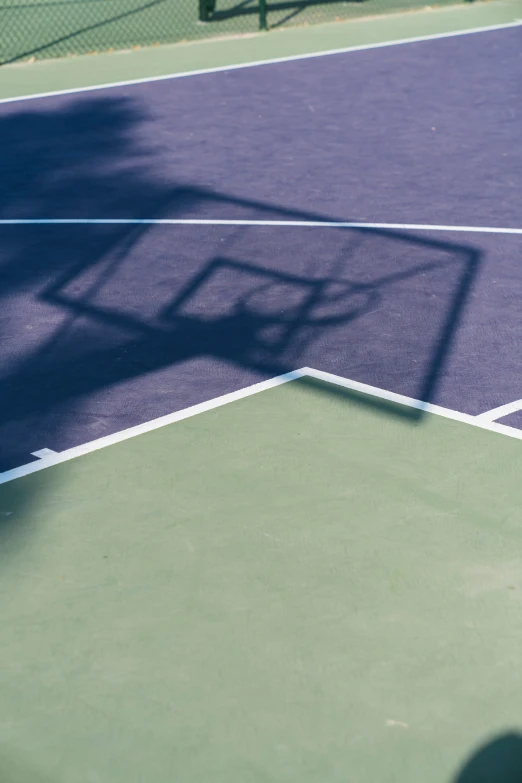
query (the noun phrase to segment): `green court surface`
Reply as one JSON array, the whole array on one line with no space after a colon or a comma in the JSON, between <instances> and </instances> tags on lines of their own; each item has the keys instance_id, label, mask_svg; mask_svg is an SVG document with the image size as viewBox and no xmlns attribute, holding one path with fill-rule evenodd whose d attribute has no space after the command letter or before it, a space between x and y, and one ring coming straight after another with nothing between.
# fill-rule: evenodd
<instances>
[{"instance_id":1,"label":"green court surface","mask_svg":"<svg viewBox=\"0 0 522 783\"><path fill-rule=\"evenodd\" d=\"M203 25L198 19L198 0L176 0L176 2L132 0L39 0L29 3L18 0L0 0L0 18L2 22L2 35L0 39L0 62L10 62L30 57L48 58L118 50L133 47L251 33L259 30L259 4L255 1L217 0L215 19ZM283 0L269 4L268 23L273 29L285 24L302 25L337 21L360 17L370 17L385 13L422 9L422 0L366 0L359 2L312 0L301 1ZM439 0L439 6L458 4L459 0Z\"/></svg>"},{"instance_id":2,"label":"green court surface","mask_svg":"<svg viewBox=\"0 0 522 783\"><path fill-rule=\"evenodd\" d=\"M450 783L476 749L519 724L520 701L517 683L522 640L521 441L457 421L416 411L315 381L302 378L0 486L1 538L0 775L1 783L131 783L135 781L241 783L252 781Z\"/></svg>"},{"instance_id":3,"label":"green court surface","mask_svg":"<svg viewBox=\"0 0 522 783\"><path fill-rule=\"evenodd\" d=\"M269 34L264 32L236 37L149 47L133 50L38 61L32 64L3 65L0 83L0 100L38 93L71 89L136 79L156 78L168 74L179 74L207 68L220 68L236 64L268 60L353 47L376 45L398 39L408 39L513 23L522 16L521 0L495 0L491 2L466 3L437 8L428 5L425 10L408 13L398 13L347 22L322 24L276 30Z\"/></svg>"}]
</instances>

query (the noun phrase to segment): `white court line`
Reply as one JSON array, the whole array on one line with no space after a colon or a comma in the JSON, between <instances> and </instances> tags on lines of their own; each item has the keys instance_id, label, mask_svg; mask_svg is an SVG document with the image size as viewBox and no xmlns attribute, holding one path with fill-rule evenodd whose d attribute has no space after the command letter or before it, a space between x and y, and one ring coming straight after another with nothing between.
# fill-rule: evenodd
<instances>
[{"instance_id":1,"label":"white court line","mask_svg":"<svg viewBox=\"0 0 522 783\"><path fill-rule=\"evenodd\" d=\"M518 411L522 410L522 399L517 400L503 405L485 412L476 417L481 422L493 422Z\"/></svg>"},{"instance_id":2,"label":"white court line","mask_svg":"<svg viewBox=\"0 0 522 783\"><path fill-rule=\"evenodd\" d=\"M29 218L25 219L0 219L0 226L61 225L135 225L216 226L287 227L340 228L367 230L405 230L504 234L522 235L522 228L419 224L401 223L374 223L319 220L315 221L295 220L249 220L205 219L107 218Z\"/></svg>"},{"instance_id":3,"label":"white court line","mask_svg":"<svg viewBox=\"0 0 522 783\"><path fill-rule=\"evenodd\" d=\"M46 458L54 455L58 453L48 448L44 448L37 451L31 453L31 455L36 457L40 459Z\"/></svg>"},{"instance_id":4,"label":"white court line","mask_svg":"<svg viewBox=\"0 0 522 783\"><path fill-rule=\"evenodd\" d=\"M40 458L38 462L34 462L0 473L0 484L2 484L52 466L126 440L227 404L275 387L303 376L304 371L298 370L250 386L189 407L185 409L141 424L61 452L56 452L52 455Z\"/></svg>"},{"instance_id":5,"label":"white court line","mask_svg":"<svg viewBox=\"0 0 522 783\"><path fill-rule=\"evenodd\" d=\"M308 377L406 407L412 408L510 437L522 440L522 430L488 421L482 421L480 416L466 414L348 379L329 373L305 367L193 406L181 411L161 417L79 446L43 457L36 462L23 465L0 474L0 484L8 482L109 446L222 406L297 379Z\"/></svg>"},{"instance_id":6,"label":"white court line","mask_svg":"<svg viewBox=\"0 0 522 783\"><path fill-rule=\"evenodd\" d=\"M401 45L468 35L506 29L522 25L522 20L518 19L511 22L443 33L438 33L395 40L347 47L330 50L281 57L196 70L108 83L32 94L0 99L0 104L57 96L156 82L229 71L302 60Z\"/></svg>"}]
</instances>

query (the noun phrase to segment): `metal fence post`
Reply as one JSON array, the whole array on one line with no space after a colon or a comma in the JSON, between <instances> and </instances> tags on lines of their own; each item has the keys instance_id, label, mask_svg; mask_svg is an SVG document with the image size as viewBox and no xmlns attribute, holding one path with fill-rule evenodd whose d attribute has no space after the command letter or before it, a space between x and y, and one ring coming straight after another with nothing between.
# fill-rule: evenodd
<instances>
[{"instance_id":1,"label":"metal fence post","mask_svg":"<svg viewBox=\"0 0 522 783\"><path fill-rule=\"evenodd\" d=\"M259 0L259 26L261 30L268 30L267 17L267 0Z\"/></svg>"},{"instance_id":2,"label":"metal fence post","mask_svg":"<svg viewBox=\"0 0 522 783\"><path fill-rule=\"evenodd\" d=\"M212 15L215 10L215 0L199 0L199 20L203 22L207 22L211 20Z\"/></svg>"}]
</instances>

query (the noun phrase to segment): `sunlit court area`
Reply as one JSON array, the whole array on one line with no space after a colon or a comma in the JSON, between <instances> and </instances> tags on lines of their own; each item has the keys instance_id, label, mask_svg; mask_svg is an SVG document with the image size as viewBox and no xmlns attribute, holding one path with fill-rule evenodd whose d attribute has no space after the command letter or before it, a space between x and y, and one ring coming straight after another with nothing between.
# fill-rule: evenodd
<instances>
[{"instance_id":1,"label":"sunlit court area","mask_svg":"<svg viewBox=\"0 0 522 783\"><path fill-rule=\"evenodd\" d=\"M521 783L522 773L522 0L422 3L412 0L245 0L79 0L67 2L0 0L0 783Z\"/></svg>"}]
</instances>

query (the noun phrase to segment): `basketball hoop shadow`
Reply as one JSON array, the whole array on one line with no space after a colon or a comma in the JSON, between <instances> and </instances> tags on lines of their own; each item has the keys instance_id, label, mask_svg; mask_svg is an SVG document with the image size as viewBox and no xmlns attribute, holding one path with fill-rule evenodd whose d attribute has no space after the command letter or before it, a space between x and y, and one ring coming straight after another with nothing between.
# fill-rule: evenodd
<instances>
[{"instance_id":1,"label":"basketball hoop shadow","mask_svg":"<svg viewBox=\"0 0 522 783\"><path fill-rule=\"evenodd\" d=\"M184 328L191 322L217 330L221 347L219 353L227 355L226 332L230 333L234 359L252 365L277 365L274 370L286 372L318 335L322 329L348 322L365 314L375 305L379 298L377 291L371 286L331 277L304 277L269 269L222 257L214 259L197 275L188 284L160 314L161 323Z\"/></svg>"}]
</instances>

